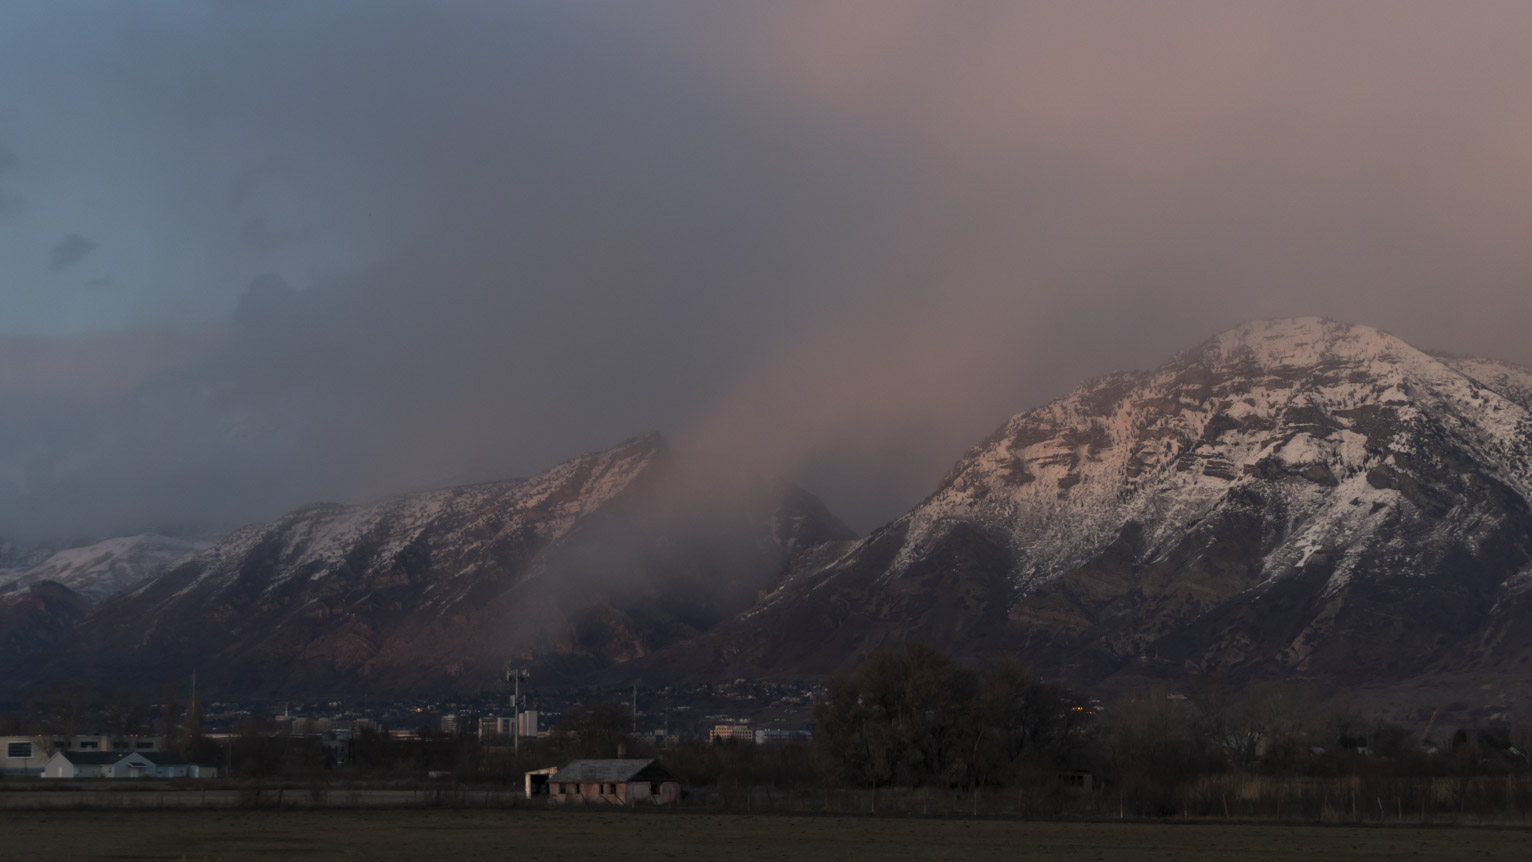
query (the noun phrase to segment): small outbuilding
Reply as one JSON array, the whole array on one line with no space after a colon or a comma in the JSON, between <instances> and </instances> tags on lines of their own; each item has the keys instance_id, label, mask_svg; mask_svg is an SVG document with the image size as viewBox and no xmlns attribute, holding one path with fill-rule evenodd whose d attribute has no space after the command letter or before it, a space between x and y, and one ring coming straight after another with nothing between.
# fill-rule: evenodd
<instances>
[{"instance_id":1,"label":"small outbuilding","mask_svg":"<svg viewBox=\"0 0 1532 862\"><path fill-rule=\"evenodd\" d=\"M547 781L550 799L556 803L606 804L623 806L672 804L680 798L680 781L656 759L594 759L575 761L558 770Z\"/></svg>"},{"instance_id":2,"label":"small outbuilding","mask_svg":"<svg viewBox=\"0 0 1532 862\"><path fill-rule=\"evenodd\" d=\"M548 796L550 791L549 779L559 771L559 767L549 767L540 769L524 772L525 796L528 800L538 796Z\"/></svg>"}]
</instances>

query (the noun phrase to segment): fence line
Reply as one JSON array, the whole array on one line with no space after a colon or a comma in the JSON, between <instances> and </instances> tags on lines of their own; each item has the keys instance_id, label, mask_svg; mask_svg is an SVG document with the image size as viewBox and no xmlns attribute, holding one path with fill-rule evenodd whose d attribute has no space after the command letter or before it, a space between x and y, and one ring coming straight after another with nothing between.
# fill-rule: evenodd
<instances>
[{"instance_id":1,"label":"fence line","mask_svg":"<svg viewBox=\"0 0 1532 862\"><path fill-rule=\"evenodd\" d=\"M1102 786L1088 793L1054 784L1023 787L946 788L942 787L781 788L763 785L689 788L678 808L698 811L901 816L969 816L1043 819L1176 817L1206 820L1389 824L1527 824L1532 811L1532 776L1385 778L1276 778L1256 775L1220 774L1204 776L1179 788ZM487 808L550 808L547 798L525 799L515 787L427 786L408 788L349 787L344 785L291 785L149 789L95 787L85 784L64 789L12 785L0 791L0 810L83 809L200 809Z\"/></svg>"}]
</instances>

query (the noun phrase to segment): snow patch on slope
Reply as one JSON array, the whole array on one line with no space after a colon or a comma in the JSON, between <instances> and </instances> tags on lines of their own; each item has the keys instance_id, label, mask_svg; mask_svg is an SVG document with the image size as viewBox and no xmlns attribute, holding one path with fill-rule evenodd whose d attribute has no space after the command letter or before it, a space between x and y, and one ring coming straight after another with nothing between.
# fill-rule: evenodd
<instances>
[{"instance_id":1,"label":"snow patch on slope","mask_svg":"<svg viewBox=\"0 0 1532 862\"><path fill-rule=\"evenodd\" d=\"M1531 499L1532 413L1532 372L1482 360L1442 361L1378 330L1313 318L1248 323L1171 360L1153 372L1118 374L1087 383L1063 398L1017 417L965 456L936 493L902 520L908 535L886 577L898 577L937 547L953 521L968 521L1013 549L1017 595L1092 559L1136 523L1144 529L1141 560L1155 560L1211 516L1263 500L1278 527L1268 537L1264 574L1271 579L1322 561L1335 566L1328 590L1344 587L1362 557L1399 541L1386 527L1416 512L1416 504L1385 480L1404 463L1437 457L1435 440L1447 435L1489 476ZM1469 543L1486 524L1454 524L1449 517L1431 529L1462 532Z\"/></svg>"},{"instance_id":2,"label":"snow patch on slope","mask_svg":"<svg viewBox=\"0 0 1532 862\"><path fill-rule=\"evenodd\" d=\"M210 546L210 542L192 539L182 539L152 534L142 534L137 536L113 538L86 546L57 551L38 564L25 569L0 573L0 587L21 588L43 580L51 580L64 585L93 604L154 576Z\"/></svg>"},{"instance_id":3,"label":"snow patch on slope","mask_svg":"<svg viewBox=\"0 0 1532 862\"><path fill-rule=\"evenodd\" d=\"M611 450L573 459L534 477L408 495L368 506L317 504L300 509L271 524L244 528L195 559L200 574L175 593L177 597L209 585L232 582L251 555L260 554L280 561L280 576L264 587L268 594L293 577L318 581L350 568L356 554L369 561L401 559L412 546L453 557L471 557L484 546L510 537L526 543L554 543L564 537L575 524L613 500L663 457L663 442L651 437L632 441Z\"/></svg>"}]
</instances>

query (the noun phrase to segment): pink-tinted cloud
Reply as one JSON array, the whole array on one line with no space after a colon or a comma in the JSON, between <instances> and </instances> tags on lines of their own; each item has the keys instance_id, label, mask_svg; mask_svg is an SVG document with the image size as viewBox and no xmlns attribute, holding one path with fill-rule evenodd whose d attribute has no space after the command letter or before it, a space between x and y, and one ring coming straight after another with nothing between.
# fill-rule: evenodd
<instances>
[{"instance_id":1,"label":"pink-tinted cloud","mask_svg":"<svg viewBox=\"0 0 1532 862\"><path fill-rule=\"evenodd\" d=\"M361 499L407 488L526 472L638 432L665 430L714 469L797 477L864 529L918 501L962 451L1010 414L1058 395L1085 376L1151 364L1245 318L1317 314L1379 325L1421 345L1532 363L1526 286L1532 283L1532 177L1523 164L1532 144L1532 60L1522 46L1532 7L1510 2L834 2L531 5L293 4L279 16L252 5L176 22L132 11L132 56L103 33L92 56L62 56L59 67L85 83L110 80L133 141L197 141L199 182L178 181L176 201L202 204L92 213L91 236L116 251L112 221L160 237L168 287L144 287L136 314L202 288L173 277L185 237L226 233L232 273L268 265L287 281L259 281L213 348L177 360L97 414L41 413L5 426L30 460L9 468L35 496L67 478L58 517L97 505L97 524L126 523L118 511L259 518L315 498ZM181 162L143 146L79 164L129 164L142 175L182 177ZM19 155L6 179L45 212L38 152L7 140ZM347 265L311 272L259 257L293 248ZM258 217L277 236L304 236L303 244L250 243L248 226ZM14 493L0 513L42 511ZM140 490L164 475L175 479L147 498ZM135 296L115 280L111 300Z\"/></svg>"}]
</instances>

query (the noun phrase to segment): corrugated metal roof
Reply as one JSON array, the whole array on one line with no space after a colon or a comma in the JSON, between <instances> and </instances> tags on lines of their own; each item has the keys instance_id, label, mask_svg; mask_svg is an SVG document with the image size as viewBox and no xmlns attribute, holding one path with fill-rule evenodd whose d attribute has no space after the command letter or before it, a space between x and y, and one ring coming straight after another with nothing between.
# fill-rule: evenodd
<instances>
[{"instance_id":1,"label":"corrugated metal roof","mask_svg":"<svg viewBox=\"0 0 1532 862\"><path fill-rule=\"evenodd\" d=\"M556 783L619 783L631 781L677 780L658 760L620 759L590 759L571 762L550 777L548 781Z\"/></svg>"}]
</instances>

